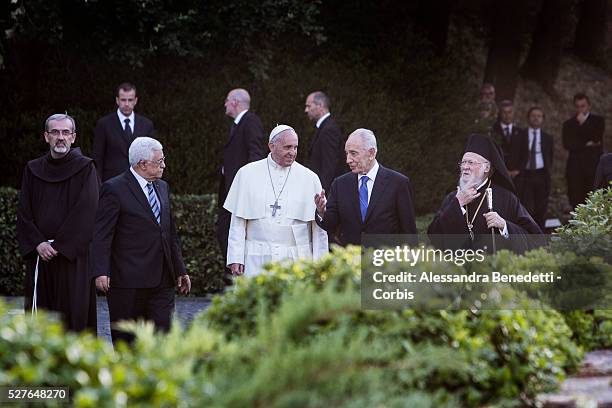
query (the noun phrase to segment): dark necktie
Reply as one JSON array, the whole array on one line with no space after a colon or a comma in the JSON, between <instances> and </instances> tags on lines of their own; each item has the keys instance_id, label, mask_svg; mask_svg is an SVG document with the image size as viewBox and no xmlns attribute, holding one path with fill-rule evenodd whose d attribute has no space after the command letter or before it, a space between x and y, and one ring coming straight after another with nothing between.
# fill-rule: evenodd
<instances>
[{"instance_id":1,"label":"dark necktie","mask_svg":"<svg viewBox=\"0 0 612 408\"><path fill-rule=\"evenodd\" d=\"M153 213L156 219L158 224L160 223L160 210L159 205L157 200L152 182L148 182L147 184L148 194L148 200L151 207Z\"/></svg>"},{"instance_id":2,"label":"dark necktie","mask_svg":"<svg viewBox=\"0 0 612 408\"><path fill-rule=\"evenodd\" d=\"M361 179L361 184L359 189L359 193L360 209L362 222L365 221L368 205L368 194L367 181L369 180L368 176L363 176Z\"/></svg>"},{"instance_id":3,"label":"dark necktie","mask_svg":"<svg viewBox=\"0 0 612 408\"><path fill-rule=\"evenodd\" d=\"M510 136L510 130L509 126L506 126L504 129L504 133L506 140L509 140Z\"/></svg>"},{"instance_id":4,"label":"dark necktie","mask_svg":"<svg viewBox=\"0 0 612 408\"><path fill-rule=\"evenodd\" d=\"M133 137L133 133L131 128L130 125L130 120L131 119L127 118L124 120L125 126L124 131L126 138L130 141L132 141Z\"/></svg>"},{"instance_id":5,"label":"dark necktie","mask_svg":"<svg viewBox=\"0 0 612 408\"><path fill-rule=\"evenodd\" d=\"M535 170L536 168L536 143L537 133L535 129L532 130L532 135L533 137L530 149L530 157L529 170Z\"/></svg>"}]
</instances>

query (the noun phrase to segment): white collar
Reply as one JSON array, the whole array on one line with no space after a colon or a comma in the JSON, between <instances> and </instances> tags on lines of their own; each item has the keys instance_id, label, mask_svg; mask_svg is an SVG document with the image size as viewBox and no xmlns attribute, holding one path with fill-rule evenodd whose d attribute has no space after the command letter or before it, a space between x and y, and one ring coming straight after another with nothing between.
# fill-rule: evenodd
<instances>
[{"instance_id":1,"label":"white collar","mask_svg":"<svg viewBox=\"0 0 612 408\"><path fill-rule=\"evenodd\" d=\"M245 109L238 114L234 120L234 123L237 125L240 121L241 119L248 110L249 109Z\"/></svg>"},{"instance_id":2,"label":"white collar","mask_svg":"<svg viewBox=\"0 0 612 408\"><path fill-rule=\"evenodd\" d=\"M370 180L374 181L376 177L380 166L379 165L376 159L373 160L375 160L375 164L374 165L367 174L363 175L358 175L358 180L360 180L363 176L367 176L369 179Z\"/></svg>"},{"instance_id":3,"label":"white collar","mask_svg":"<svg viewBox=\"0 0 612 408\"><path fill-rule=\"evenodd\" d=\"M328 113L327 113L321 117L320 117L316 123L316 127L319 128L324 120L328 118L331 114L329 111Z\"/></svg>"},{"instance_id":4,"label":"white collar","mask_svg":"<svg viewBox=\"0 0 612 408\"><path fill-rule=\"evenodd\" d=\"M541 132L541 128L536 128L538 129L530 127L528 128L529 130L529 134L533 134L533 131L535 131L537 135L538 134Z\"/></svg>"},{"instance_id":5,"label":"white collar","mask_svg":"<svg viewBox=\"0 0 612 408\"><path fill-rule=\"evenodd\" d=\"M271 153L269 153L267 159L271 169L278 171L286 172L287 171L292 167L290 166L284 167L275 162L271 155Z\"/></svg>"},{"instance_id":6,"label":"white collar","mask_svg":"<svg viewBox=\"0 0 612 408\"><path fill-rule=\"evenodd\" d=\"M119 110L121 109L117 109L117 114L122 125L123 127L125 123L125 119L129 119L130 120L130 124L133 126L135 122L135 115L133 110L130 116L126 116Z\"/></svg>"},{"instance_id":7,"label":"white collar","mask_svg":"<svg viewBox=\"0 0 612 408\"><path fill-rule=\"evenodd\" d=\"M135 171L133 167L130 166L130 170L136 179L140 186L143 191L148 183L149 182L145 179Z\"/></svg>"}]
</instances>

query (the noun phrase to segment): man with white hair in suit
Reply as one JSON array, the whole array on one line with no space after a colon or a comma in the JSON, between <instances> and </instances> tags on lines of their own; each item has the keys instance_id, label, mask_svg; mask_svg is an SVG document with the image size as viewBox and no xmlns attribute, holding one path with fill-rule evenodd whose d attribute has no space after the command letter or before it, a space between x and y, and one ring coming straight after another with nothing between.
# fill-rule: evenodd
<instances>
[{"instance_id":1,"label":"man with white hair in suit","mask_svg":"<svg viewBox=\"0 0 612 408\"><path fill-rule=\"evenodd\" d=\"M313 198L322 188L318 175L295 161L298 147L298 136L294 129L286 125L277 125L269 135L269 144L270 153L266 158L244 165L237 173L233 181L223 207L232 214L228 240L227 265L234 275L242 275L253 276L261 273L264 264L288 259L317 259L328 252L328 241L326 232L317 226L314 218L315 208Z\"/></svg>"}]
</instances>

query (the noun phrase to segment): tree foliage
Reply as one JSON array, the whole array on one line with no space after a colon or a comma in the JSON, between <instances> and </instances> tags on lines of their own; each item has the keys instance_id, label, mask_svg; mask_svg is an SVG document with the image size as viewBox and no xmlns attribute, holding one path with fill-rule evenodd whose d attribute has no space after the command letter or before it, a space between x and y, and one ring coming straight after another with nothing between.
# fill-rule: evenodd
<instances>
[{"instance_id":1,"label":"tree foliage","mask_svg":"<svg viewBox=\"0 0 612 408\"><path fill-rule=\"evenodd\" d=\"M297 0L267 0L255 2L244 0L181 1L163 0L92 1L80 0L16 0L14 10L10 14L13 25L9 35L14 39L52 44L61 43L85 53L94 52L103 54L113 61L140 66L147 57L159 55L193 56L198 57L205 56L209 50L217 48L248 50L265 45L269 41L290 33L312 36L318 41L323 41L322 27L317 24L320 1L305 2Z\"/></svg>"}]
</instances>

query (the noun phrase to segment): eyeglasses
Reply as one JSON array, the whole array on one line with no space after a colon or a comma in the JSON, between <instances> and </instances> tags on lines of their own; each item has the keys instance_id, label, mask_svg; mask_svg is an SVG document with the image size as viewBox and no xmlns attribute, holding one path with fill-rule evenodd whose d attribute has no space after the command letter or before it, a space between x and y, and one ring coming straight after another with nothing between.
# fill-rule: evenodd
<instances>
[{"instance_id":1,"label":"eyeglasses","mask_svg":"<svg viewBox=\"0 0 612 408\"><path fill-rule=\"evenodd\" d=\"M163 164L161 163L165 164L165 157L163 157L158 160L145 160L153 163L155 163L160 166Z\"/></svg>"},{"instance_id":2,"label":"eyeglasses","mask_svg":"<svg viewBox=\"0 0 612 408\"><path fill-rule=\"evenodd\" d=\"M484 164L487 162L478 162L470 160L464 160L460 162L459 161L458 165L460 168L464 166L472 167L476 165Z\"/></svg>"},{"instance_id":3,"label":"eyeglasses","mask_svg":"<svg viewBox=\"0 0 612 408\"><path fill-rule=\"evenodd\" d=\"M74 134L74 132L70 130L66 129L61 130L61 131L57 129L53 129L49 131L46 132L49 134L56 137L60 135L60 134L63 136L69 136L73 134Z\"/></svg>"}]
</instances>

